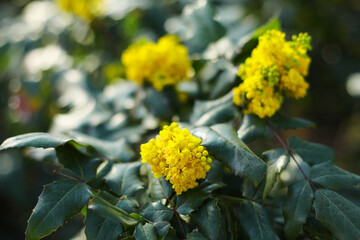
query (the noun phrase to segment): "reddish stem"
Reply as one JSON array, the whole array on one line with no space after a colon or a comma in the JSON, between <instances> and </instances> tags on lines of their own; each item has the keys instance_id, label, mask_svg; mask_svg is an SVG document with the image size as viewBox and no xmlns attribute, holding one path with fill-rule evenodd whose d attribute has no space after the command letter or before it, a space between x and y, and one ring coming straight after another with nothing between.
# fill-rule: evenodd
<instances>
[{"instance_id":1,"label":"reddish stem","mask_svg":"<svg viewBox=\"0 0 360 240\"><path fill-rule=\"evenodd\" d=\"M274 135L283 147L284 148L286 149L289 155L294 161L304 177L309 183L315 191L319 190L313 185L312 181L308 178L298 162L294 156L294 152L287 144L277 131L275 127L273 125L270 120L266 120L266 122L268 126Z\"/></svg>"}]
</instances>

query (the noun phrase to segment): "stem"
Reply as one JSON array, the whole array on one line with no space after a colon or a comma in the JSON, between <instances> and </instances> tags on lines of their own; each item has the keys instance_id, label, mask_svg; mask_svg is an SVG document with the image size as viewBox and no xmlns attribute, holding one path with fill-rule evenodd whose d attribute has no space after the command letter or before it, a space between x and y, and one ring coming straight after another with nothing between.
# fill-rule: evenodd
<instances>
[{"instance_id":1,"label":"stem","mask_svg":"<svg viewBox=\"0 0 360 240\"><path fill-rule=\"evenodd\" d=\"M54 170L53 173L64 177L69 179L72 180L80 182L84 182L84 180L81 180L67 175L60 172L56 170Z\"/></svg>"},{"instance_id":2,"label":"stem","mask_svg":"<svg viewBox=\"0 0 360 240\"><path fill-rule=\"evenodd\" d=\"M166 194L161 184L160 183L162 191L166 199L167 199L167 203L169 203L170 204L175 215L180 226L180 227L185 239L186 239L186 234L181 222L181 220L177 211L177 209L173 203L172 203L170 199L172 196L169 198Z\"/></svg>"},{"instance_id":3,"label":"stem","mask_svg":"<svg viewBox=\"0 0 360 240\"><path fill-rule=\"evenodd\" d=\"M289 147L285 141L280 135L277 131L275 127L270 120L266 120L266 122L268 126L274 135L283 147L284 148L286 149L289 155L294 161L304 177L306 181L310 182L309 183L315 191L319 190L313 185L312 181L308 178L298 162L294 156L294 151Z\"/></svg>"}]
</instances>

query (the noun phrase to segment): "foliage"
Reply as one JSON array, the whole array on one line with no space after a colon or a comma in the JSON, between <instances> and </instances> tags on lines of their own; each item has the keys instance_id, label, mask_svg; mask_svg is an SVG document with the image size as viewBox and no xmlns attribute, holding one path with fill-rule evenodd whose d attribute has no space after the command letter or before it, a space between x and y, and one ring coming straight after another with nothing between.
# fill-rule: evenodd
<instances>
[{"instance_id":1,"label":"foliage","mask_svg":"<svg viewBox=\"0 0 360 240\"><path fill-rule=\"evenodd\" d=\"M258 39L270 33L280 33L280 22L274 17L268 23L244 36L240 41L231 39L231 26L217 20L215 8L207 1L184 3L186 9L176 20L193 26L191 37L184 29L177 32L184 46L170 45L183 53L189 52L193 73L188 80L188 62L181 78L187 82L155 85L155 81L162 81L166 72L177 59L169 53L171 48L162 49L160 58L152 62L151 70L161 64L161 74L141 72L145 79L131 79L125 67L118 62L127 44L121 45L119 36L115 36L116 43L104 43L101 37L106 31L104 23L109 20L124 32L124 42L130 44L139 33L134 34L138 12L129 9L120 17L103 13L92 14L77 22L85 33L79 37L76 28L61 31L70 44L79 45L67 53L72 60L72 69L56 71L53 66L38 71L42 75L49 74L60 87L57 92L59 99L55 104L62 110L54 114L49 132L35 132L8 138L0 147L0 151L16 148L31 148L30 155L45 163L50 160L59 180L45 185L28 223L25 239L39 239L49 235L75 216L82 215L84 222L86 239L272 239L321 238L360 239L360 207L357 195L360 177L334 165L335 157L332 149L323 145L306 141L293 136L286 141L282 134L282 130L312 127L312 122L278 112L267 116L257 116L234 104L233 87L239 86L239 79L236 74L239 67L257 46ZM293 58L305 58L306 71L310 60L304 51L310 49L308 35L300 35L292 41L303 47L291 56L292 68L300 67ZM250 148L249 142L255 145L262 139L281 144L273 149L264 149L262 156ZM267 62L257 73L266 75L268 84L278 77ZM114 50L96 56L96 51L112 44ZM144 67L155 52L140 56ZM230 55L221 48L221 41L229 41ZM97 59L108 59L94 67L88 65ZM284 69L286 80L291 81L291 70ZM177 161L187 159L186 164L187 170ZM240 74L243 84L247 78ZM79 52L87 52L85 59ZM17 73L28 77L30 73ZM146 4L137 7L146 9ZM139 43L152 46L157 44Z\"/></svg>"}]
</instances>

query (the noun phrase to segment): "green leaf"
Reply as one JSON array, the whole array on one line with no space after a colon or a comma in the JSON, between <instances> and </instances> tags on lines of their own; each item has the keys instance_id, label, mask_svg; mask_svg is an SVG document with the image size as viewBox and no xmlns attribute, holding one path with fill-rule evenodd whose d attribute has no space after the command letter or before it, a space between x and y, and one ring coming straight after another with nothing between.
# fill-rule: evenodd
<instances>
[{"instance_id":1,"label":"green leaf","mask_svg":"<svg viewBox=\"0 0 360 240\"><path fill-rule=\"evenodd\" d=\"M288 192L287 198L283 204L282 207L285 223L285 228L284 226L285 234L287 239L295 239L298 235L310 212L314 196L312 189L308 181L302 180L293 184L289 187Z\"/></svg>"},{"instance_id":2,"label":"green leaf","mask_svg":"<svg viewBox=\"0 0 360 240\"><path fill-rule=\"evenodd\" d=\"M131 226L135 225L139 222L138 221L122 209L115 206L99 196L95 196L93 199L92 203L90 204L88 208L95 211L104 217L116 222L120 222L124 224L126 226Z\"/></svg>"},{"instance_id":3,"label":"green leaf","mask_svg":"<svg viewBox=\"0 0 360 240\"><path fill-rule=\"evenodd\" d=\"M278 128L287 129L292 129L305 128L311 126L315 126L315 124L313 122L303 119L295 117L289 116L282 114L278 113L275 115L270 119L272 123L278 127Z\"/></svg>"},{"instance_id":4,"label":"green leaf","mask_svg":"<svg viewBox=\"0 0 360 240\"><path fill-rule=\"evenodd\" d=\"M264 119L260 119L258 116L251 114L246 114L243 119L239 129L237 133L239 138L246 143L248 143L260 137L265 135L269 130Z\"/></svg>"},{"instance_id":5,"label":"green leaf","mask_svg":"<svg viewBox=\"0 0 360 240\"><path fill-rule=\"evenodd\" d=\"M156 230L153 224L147 223L144 225L141 223L139 223L136 228L135 233L134 231L134 236L136 240L154 240L158 239L157 236Z\"/></svg>"},{"instance_id":6,"label":"green leaf","mask_svg":"<svg viewBox=\"0 0 360 240\"><path fill-rule=\"evenodd\" d=\"M294 136L289 139L289 145L292 150L302 157L303 160L311 165L313 165L321 163L328 161L334 161L335 159L335 155L332 149L326 146L320 144L307 142L297 138L297 137Z\"/></svg>"},{"instance_id":7,"label":"green leaf","mask_svg":"<svg viewBox=\"0 0 360 240\"><path fill-rule=\"evenodd\" d=\"M162 119L166 119L170 118L173 114L173 110L170 103L169 99L165 96L164 92L161 92L156 90L152 88L147 88L146 91L146 95L143 101L146 106L153 115Z\"/></svg>"},{"instance_id":8,"label":"green leaf","mask_svg":"<svg viewBox=\"0 0 360 240\"><path fill-rule=\"evenodd\" d=\"M225 186L221 183L214 183L209 185L206 184L202 184L194 189L190 190L187 191L178 196L177 199L176 204L177 212L184 215L188 214L197 209L209 196L212 191L219 189Z\"/></svg>"},{"instance_id":9,"label":"green leaf","mask_svg":"<svg viewBox=\"0 0 360 240\"><path fill-rule=\"evenodd\" d=\"M193 113L191 120L194 126L209 126L218 123L224 122L229 120L235 115L235 111L233 107L233 100L232 102L233 94L231 90L229 93L219 99L207 101L203 101L197 100L195 103Z\"/></svg>"},{"instance_id":10,"label":"green leaf","mask_svg":"<svg viewBox=\"0 0 360 240\"><path fill-rule=\"evenodd\" d=\"M86 216L85 223L85 230L86 238L89 240L111 240L116 239L121 235L123 231L123 227L121 223L113 221L110 219L101 216L101 215L94 211L89 209Z\"/></svg>"},{"instance_id":11,"label":"green leaf","mask_svg":"<svg viewBox=\"0 0 360 240\"><path fill-rule=\"evenodd\" d=\"M131 148L124 138L120 138L119 140L115 141L108 141L97 138L78 132L73 131L70 134L76 141L82 144L89 144L94 147L102 154L109 157L110 158L115 160L119 160L125 162L131 161L135 156L135 153Z\"/></svg>"},{"instance_id":12,"label":"green leaf","mask_svg":"<svg viewBox=\"0 0 360 240\"><path fill-rule=\"evenodd\" d=\"M173 210L172 210L165 206L159 201L155 202L148 202L144 207L140 213L140 215L153 222L170 221L173 216L174 213Z\"/></svg>"},{"instance_id":13,"label":"green leaf","mask_svg":"<svg viewBox=\"0 0 360 240\"><path fill-rule=\"evenodd\" d=\"M150 191L151 197L157 200L165 199L166 197L170 197L172 192L172 187L170 183L163 178L165 177L155 178L152 173L149 174L153 175L149 178L151 178L150 183Z\"/></svg>"},{"instance_id":14,"label":"green leaf","mask_svg":"<svg viewBox=\"0 0 360 240\"><path fill-rule=\"evenodd\" d=\"M209 127L201 127L193 130L193 134L203 140L202 143L208 150L210 154L227 167L229 167L235 175L243 175L253 180L257 184L259 183L265 173L266 167L265 163L252 152L238 137L234 129L230 125L224 124L220 124Z\"/></svg>"},{"instance_id":15,"label":"green leaf","mask_svg":"<svg viewBox=\"0 0 360 240\"><path fill-rule=\"evenodd\" d=\"M186 236L186 239L189 240L207 240L209 239L205 237L202 233L198 232L190 232L192 233L188 233Z\"/></svg>"},{"instance_id":16,"label":"green leaf","mask_svg":"<svg viewBox=\"0 0 360 240\"><path fill-rule=\"evenodd\" d=\"M13 148L27 147L46 148L55 148L61 145L70 140L70 139L65 137L61 135L58 136L40 132L34 132L36 133L31 133L20 135L6 139L2 144L0 147L0 151L3 150Z\"/></svg>"},{"instance_id":17,"label":"green leaf","mask_svg":"<svg viewBox=\"0 0 360 240\"><path fill-rule=\"evenodd\" d=\"M262 35L267 31L272 29L279 30L281 29L281 25L280 22L276 16L272 18L268 21L268 22L254 31L251 35L243 37L247 39L243 39L239 40L241 49L238 50L239 54L234 56L232 61L236 63L240 63L244 62L246 58L248 58L251 54L252 50L257 46L258 42L258 38Z\"/></svg>"},{"instance_id":18,"label":"green leaf","mask_svg":"<svg viewBox=\"0 0 360 240\"><path fill-rule=\"evenodd\" d=\"M330 190L320 189L315 192L315 198L314 205L317 217L318 220L331 231L334 236L338 239L344 240L353 239L360 239L360 208L348 200L337 193Z\"/></svg>"},{"instance_id":19,"label":"green leaf","mask_svg":"<svg viewBox=\"0 0 360 240\"><path fill-rule=\"evenodd\" d=\"M239 216L240 224L249 237L250 240L272 240L279 239L275 233L271 224L271 222L266 211L260 204L249 202L241 204L241 206L238 215Z\"/></svg>"},{"instance_id":20,"label":"green leaf","mask_svg":"<svg viewBox=\"0 0 360 240\"><path fill-rule=\"evenodd\" d=\"M263 199L265 199L267 195L273 187L276 181L277 176L280 174L283 169L285 169L290 159L289 155L285 149L277 149L273 150L267 151L263 153L267 158L268 159L267 166L266 179L265 188L263 192Z\"/></svg>"},{"instance_id":21,"label":"green leaf","mask_svg":"<svg viewBox=\"0 0 360 240\"><path fill-rule=\"evenodd\" d=\"M192 213L191 212L190 218L193 223L200 229L202 233L208 237L210 239L217 239L219 235L220 225L221 225L220 218L221 220L220 210L217 204L217 200L211 200L206 203L206 204L196 211Z\"/></svg>"},{"instance_id":22,"label":"green leaf","mask_svg":"<svg viewBox=\"0 0 360 240\"><path fill-rule=\"evenodd\" d=\"M73 141L69 141L62 145L58 146L55 150L60 163L64 165L64 167L70 170L75 174L81 179L89 180L93 179L96 175L96 171L102 160L99 158L95 158L84 153L79 151L76 147L77 143Z\"/></svg>"},{"instance_id":23,"label":"green leaf","mask_svg":"<svg viewBox=\"0 0 360 240\"><path fill-rule=\"evenodd\" d=\"M226 30L219 22L214 19L215 12L213 8L207 0L205 3L200 5L196 3L187 6L187 10L185 16L186 25L188 25L188 31L190 32L184 34L193 37L186 41L191 46L196 50L200 50L205 47L210 43L219 39L225 35Z\"/></svg>"},{"instance_id":24,"label":"green leaf","mask_svg":"<svg viewBox=\"0 0 360 240\"><path fill-rule=\"evenodd\" d=\"M238 70L238 66L234 66L228 62L225 63L227 63L224 70L222 71L216 79L216 83L212 90L209 96L213 99L217 98L229 92L232 92L232 89L234 85Z\"/></svg>"},{"instance_id":25,"label":"green leaf","mask_svg":"<svg viewBox=\"0 0 360 240\"><path fill-rule=\"evenodd\" d=\"M165 236L168 232L171 226L169 222L168 222L162 221L164 222L155 222L154 225L156 229L157 233L157 235L161 238Z\"/></svg>"},{"instance_id":26,"label":"green leaf","mask_svg":"<svg viewBox=\"0 0 360 240\"><path fill-rule=\"evenodd\" d=\"M313 181L322 185L327 188L334 189L332 190L337 190L345 188L349 188L360 184L360 176L351 173L340 168L336 166L331 162L327 162L315 165L311 168L309 177Z\"/></svg>"},{"instance_id":27,"label":"green leaf","mask_svg":"<svg viewBox=\"0 0 360 240\"><path fill-rule=\"evenodd\" d=\"M83 183L70 180L66 180L62 181L58 181L44 186L44 189L40 196L37 204L30 217L26 231L26 240L34 240L42 238L50 234L76 214L80 212L81 210L87 203L92 194L87 185Z\"/></svg>"},{"instance_id":28,"label":"green leaf","mask_svg":"<svg viewBox=\"0 0 360 240\"><path fill-rule=\"evenodd\" d=\"M131 163L115 163L112 168L110 172L105 176L106 183L109 185L113 192L119 195L134 196L136 192L143 188L143 184L139 178L139 169L142 162L135 162Z\"/></svg>"}]
</instances>

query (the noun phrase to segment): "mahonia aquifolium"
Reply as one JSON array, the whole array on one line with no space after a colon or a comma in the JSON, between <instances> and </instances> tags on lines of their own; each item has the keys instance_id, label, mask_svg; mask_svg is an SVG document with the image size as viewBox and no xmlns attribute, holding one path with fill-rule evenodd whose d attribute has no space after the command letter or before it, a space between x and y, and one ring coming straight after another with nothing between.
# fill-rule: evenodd
<instances>
[{"instance_id":1,"label":"mahonia aquifolium","mask_svg":"<svg viewBox=\"0 0 360 240\"><path fill-rule=\"evenodd\" d=\"M200 145L201 141L200 139L194 136L186 129L180 129L177 123L173 122L170 126L164 126L155 139L152 139L147 143L141 145L141 152L142 162L150 164L155 177L158 178L162 176L172 184L172 187L178 195L190 189L195 188L198 184L197 179L202 179L206 177L206 174L211 168L212 159L205 147Z\"/></svg>"},{"instance_id":2,"label":"mahonia aquifolium","mask_svg":"<svg viewBox=\"0 0 360 240\"><path fill-rule=\"evenodd\" d=\"M105 4L103 0L56 0L58 6L62 9L75 15L85 20L89 21L100 15L104 12L104 6Z\"/></svg>"},{"instance_id":3,"label":"mahonia aquifolium","mask_svg":"<svg viewBox=\"0 0 360 240\"><path fill-rule=\"evenodd\" d=\"M190 61L188 57L188 51L183 45L179 44L179 39L173 35L167 35L159 39L158 43L154 43L146 40L140 41L130 46L122 55L121 61L125 67L126 75L127 78L136 82L141 85L147 82L153 85L154 88L160 91L167 85L175 85L179 82L185 80L189 80L189 76L192 70Z\"/></svg>"},{"instance_id":4,"label":"mahonia aquifolium","mask_svg":"<svg viewBox=\"0 0 360 240\"><path fill-rule=\"evenodd\" d=\"M292 41L285 41L285 34L277 30L270 30L259 37L259 44L252 52L250 57L246 59L245 63L240 66L238 74L244 81L238 86L233 89L234 95L233 100L236 105L244 107L244 114L255 114L262 118L273 116L281 106L284 95L298 99L305 96L309 86L303 77L307 76L310 59L307 54L307 51L312 49L310 43L311 38L306 32L292 37Z\"/></svg>"}]
</instances>

